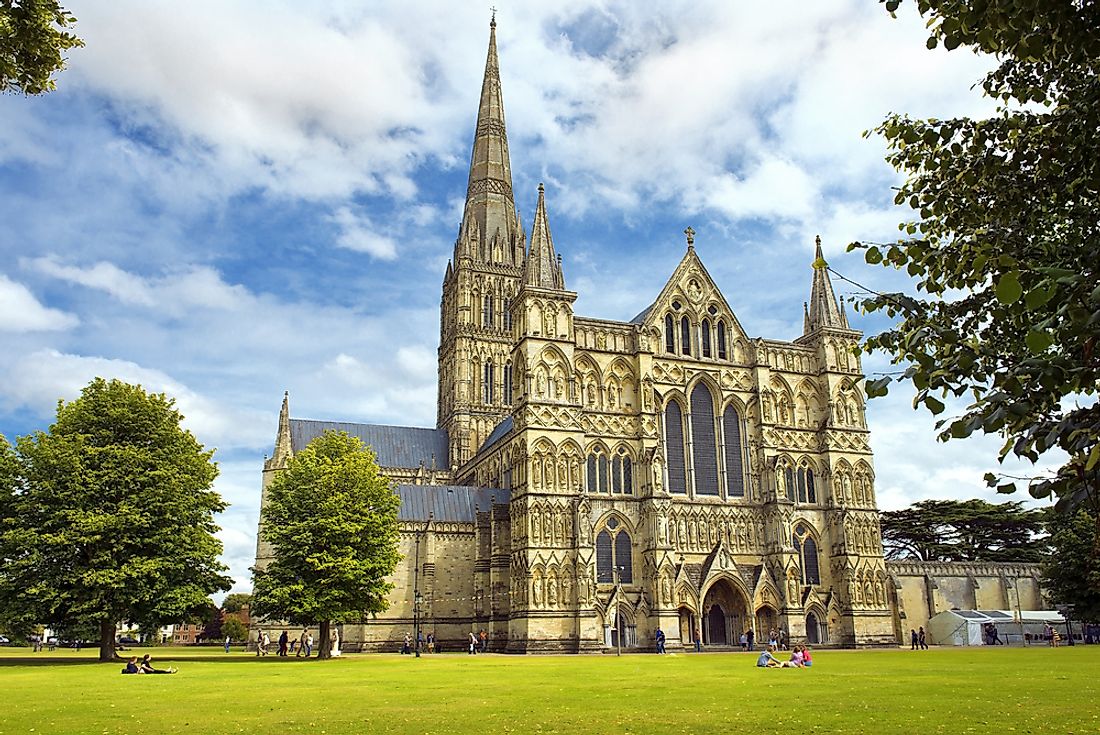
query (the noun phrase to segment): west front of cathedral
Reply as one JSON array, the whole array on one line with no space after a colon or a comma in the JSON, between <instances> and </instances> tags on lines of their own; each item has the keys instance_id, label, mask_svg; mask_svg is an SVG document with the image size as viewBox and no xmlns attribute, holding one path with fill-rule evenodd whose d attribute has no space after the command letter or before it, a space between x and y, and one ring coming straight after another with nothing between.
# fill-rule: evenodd
<instances>
[{"instance_id":1,"label":"west front of cathedral","mask_svg":"<svg viewBox=\"0 0 1100 735\"><path fill-rule=\"evenodd\" d=\"M442 285L437 427L415 428L294 419L285 399L273 456L264 465L264 488L295 452L326 430L346 430L370 445L401 496L401 554L387 613L341 628L345 650L393 650L413 625L414 595L420 593L422 628L454 651L475 631L486 630L491 651L576 652L651 646L658 626L675 645L733 646L751 628L759 641L780 628L794 641L847 646L897 643L898 587L883 558L875 496L874 470L862 395L858 340L834 294L820 247L805 275L809 288L802 335L792 342L749 336L705 268L688 229L684 256L659 294L629 323L578 315L552 238L545 193L541 184L529 233L522 227L514 198L493 22L479 107L463 218ZM260 569L271 556L260 526L257 557Z\"/></svg>"}]
</instances>

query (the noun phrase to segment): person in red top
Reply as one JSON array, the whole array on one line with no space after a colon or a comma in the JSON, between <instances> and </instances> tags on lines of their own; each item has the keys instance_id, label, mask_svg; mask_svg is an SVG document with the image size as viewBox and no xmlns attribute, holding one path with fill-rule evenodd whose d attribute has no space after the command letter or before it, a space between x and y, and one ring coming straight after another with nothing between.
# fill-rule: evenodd
<instances>
[{"instance_id":1,"label":"person in red top","mask_svg":"<svg viewBox=\"0 0 1100 735\"><path fill-rule=\"evenodd\" d=\"M812 661L811 654L807 646L802 645L801 649L803 656L803 667L812 667Z\"/></svg>"}]
</instances>

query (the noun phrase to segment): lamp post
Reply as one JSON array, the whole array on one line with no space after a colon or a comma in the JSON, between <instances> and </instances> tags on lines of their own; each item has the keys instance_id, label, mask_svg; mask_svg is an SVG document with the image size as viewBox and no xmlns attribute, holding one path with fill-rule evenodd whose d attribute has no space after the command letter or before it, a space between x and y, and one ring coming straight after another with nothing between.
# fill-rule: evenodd
<instances>
[{"instance_id":1,"label":"lamp post","mask_svg":"<svg viewBox=\"0 0 1100 735\"><path fill-rule=\"evenodd\" d=\"M414 629L415 657L420 657L420 610L423 598L419 590L419 572L420 568L419 557L419 550L422 531L417 529L415 536L415 558L414 581L414 603L413 607Z\"/></svg>"}]
</instances>

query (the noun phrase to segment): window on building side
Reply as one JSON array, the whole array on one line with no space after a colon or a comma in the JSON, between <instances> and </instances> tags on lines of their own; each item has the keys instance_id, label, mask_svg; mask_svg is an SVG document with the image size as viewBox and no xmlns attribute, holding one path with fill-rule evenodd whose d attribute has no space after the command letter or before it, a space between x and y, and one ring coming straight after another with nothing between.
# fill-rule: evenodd
<instances>
[{"instance_id":1,"label":"window on building side","mask_svg":"<svg viewBox=\"0 0 1100 735\"><path fill-rule=\"evenodd\" d=\"M511 363L504 365L503 374L503 386L504 404L511 404L513 401L513 369Z\"/></svg>"},{"instance_id":2,"label":"window on building side","mask_svg":"<svg viewBox=\"0 0 1100 735\"><path fill-rule=\"evenodd\" d=\"M820 570L817 546L809 528L800 522L795 528L793 536L793 543L798 557L802 584L809 585L821 585Z\"/></svg>"},{"instance_id":3,"label":"window on building side","mask_svg":"<svg viewBox=\"0 0 1100 735\"><path fill-rule=\"evenodd\" d=\"M801 503L816 503L816 492L814 486L814 477L812 468L805 465L799 467L797 474L797 485L798 501Z\"/></svg>"},{"instance_id":4,"label":"window on building side","mask_svg":"<svg viewBox=\"0 0 1100 735\"><path fill-rule=\"evenodd\" d=\"M723 415L723 432L725 444L725 462L727 493L727 497L741 497L745 496L743 461L744 452L742 441L741 419L736 409L731 405L725 411Z\"/></svg>"},{"instance_id":5,"label":"window on building side","mask_svg":"<svg viewBox=\"0 0 1100 735\"><path fill-rule=\"evenodd\" d=\"M675 334L674 321L672 315L666 315L665 320L665 341L666 351L670 353L676 353L675 342Z\"/></svg>"},{"instance_id":6,"label":"window on building side","mask_svg":"<svg viewBox=\"0 0 1100 735\"><path fill-rule=\"evenodd\" d=\"M488 294L483 297L483 326L490 329L493 325L493 299L492 295Z\"/></svg>"},{"instance_id":7,"label":"window on building side","mask_svg":"<svg viewBox=\"0 0 1100 735\"><path fill-rule=\"evenodd\" d=\"M717 325L717 353L718 359L724 360L727 359L726 332L724 322L720 320Z\"/></svg>"},{"instance_id":8,"label":"window on building side","mask_svg":"<svg viewBox=\"0 0 1100 735\"><path fill-rule=\"evenodd\" d=\"M484 405L492 405L494 398L494 365L490 362L486 362L483 367L483 379L482 383L483 401Z\"/></svg>"},{"instance_id":9,"label":"window on building side","mask_svg":"<svg viewBox=\"0 0 1100 735\"><path fill-rule=\"evenodd\" d=\"M691 355L691 338L690 323L687 316L683 316L681 319L681 352L686 355Z\"/></svg>"},{"instance_id":10,"label":"window on building side","mask_svg":"<svg viewBox=\"0 0 1100 735\"><path fill-rule=\"evenodd\" d=\"M712 354L711 345L711 332L709 320L704 319L702 323L702 339L701 352L703 357L710 358Z\"/></svg>"},{"instance_id":11,"label":"window on building side","mask_svg":"<svg viewBox=\"0 0 1100 735\"><path fill-rule=\"evenodd\" d=\"M618 581L624 584L631 584L633 580L632 555L632 542L629 534L625 528L621 528L616 519L610 518L606 528L599 532L596 538L597 582L606 584L615 582L616 570L618 574Z\"/></svg>"},{"instance_id":12,"label":"window on building side","mask_svg":"<svg viewBox=\"0 0 1100 735\"><path fill-rule=\"evenodd\" d=\"M716 444L713 396L709 388L701 382L691 392L691 428L696 495L719 495L717 448Z\"/></svg>"},{"instance_id":13,"label":"window on building side","mask_svg":"<svg viewBox=\"0 0 1100 735\"><path fill-rule=\"evenodd\" d=\"M675 401L670 401L665 410L665 449L668 477L668 492L686 494L686 468L683 431L683 418L680 404Z\"/></svg>"},{"instance_id":14,"label":"window on building side","mask_svg":"<svg viewBox=\"0 0 1100 735\"><path fill-rule=\"evenodd\" d=\"M509 332L512 328L511 299L504 299L502 307L502 316L505 330Z\"/></svg>"}]
</instances>

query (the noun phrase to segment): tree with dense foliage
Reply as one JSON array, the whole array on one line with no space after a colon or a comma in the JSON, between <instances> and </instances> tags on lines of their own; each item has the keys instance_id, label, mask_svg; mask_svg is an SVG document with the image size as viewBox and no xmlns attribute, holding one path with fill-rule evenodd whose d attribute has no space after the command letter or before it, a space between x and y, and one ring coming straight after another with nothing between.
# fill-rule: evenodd
<instances>
[{"instance_id":1,"label":"tree with dense foliage","mask_svg":"<svg viewBox=\"0 0 1100 735\"><path fill-rule=\"evenodd\" d=\"M231 613L226 613L222 622L221 629L222 637L228 636L232 642L246 641L248 637L248 628L237 614Z\"/></svg>"},{"instance_id":2,"label":"tree with dense foliage","mask_svg":"<svg viewBox=\"0 0 1100 735\"><path fill-rule=\"evenodd\" d=\"M1044 560L1048 542L1044 534L1046 511L1036 509L1025 509L1021 502L991 503L979 499L969 500L927 500L916 503L904 510L881 512L882 541L886 559L912 558L928 561L997 561L1038 562Z\"/></svg>"},{"instance_id":3,"label":"tree with dense foliage","mask_svg":"<svg viewBox=\"0 0 1100 735\"><path fill-rule=\"evenodd\" d=\"M271 544L273 560L264 568L254 568L252 615L319 627L318 656L329 658L331 624L358 620L387 609L387 594L393 586L385 579L394 572L400 556L397 550L399 499L388 478L381 474L372 450L344 432L326 432L292 457L269 485L261 517L261 539Z\"/></svg>"},{"instance_id":4,"label":"tree with dense foliage","mask_svg":"<svg viewBox=\"0 0 1100 735\"><path fill-rule=\"evenodd\" d=\"M240 613L244 607L251 604L251 595L247 593L233 593L226 596L222 603L221 608L225 613L234 614Z\"/></svg>"},{"instance_id":5,"label":"tree with dense foliage","mask_svg":"<svg viewBox=\"0 0 1100 735\"><path fill-rule=\"evenodd\" d=\"M1074 619L1090 621L1100 621L1100 536L1096 517L1083 509L1071 515L1061 515L1053 518L1050 525L1052 554L1043 566L1042 577L1044 586L1055 603L1071 606Z\"/></svg>"},{"instance_id":6,"label":"tree with dense foliage","mask_svg":"<svg viewBox=\"0 0 1100 735\"><path fill-rule=\"evenodd\" d=\"M1069 457L1052 475L1030 478L986 476L987 482L1006 494L1016 490L1014 479L1027 479L1030 493L1039 499L1055 495L1063 512L1085 504L1095 513L1100 502L1100 408L1095 399L1100 377L1100 225L1097 212L1100 189L1100 6L1096 0L916 0L916 7L929 23L928 47L965 48L995 56L1000 64L981 81L984 94L1000 106L991 118L916 119L893 114L875 131L884 137L890 150L887 160L907 176L894 201L915 211L913 219L900 225L904 236L891 245L852 244L864 249L867 262L906 270L924 297L895 293L877 295L862 302L865 310L901 319L894 327L868 339L866 349L888 351L915 388L914 406L922 404L935 415L945 411L944 397L970 397L964 413L938 422L941 440L968 437L976 431L1003 435L1002 462L1010 453L1034 462L1056 448ZM890 376L867 381L868 396L885 394ZM897 10L900 0L883 0L888 11Z\"/></svg>"},{"instance_id":7,"label":"tree with dense foliage","mask_svg":"<svg viewBox=\"0 0 1100 735\"><path fill-rule=\"evenodd\" d=\"M83 46L85 42L69 31L77 19L55 0L0 0L0 92L15 92L29 95L45 93L57 87L52 75L65 67L64 51Z\"/></svg>"},{"instance_id":8,"label":"tree with dense foliage","mask_svg":"<svg viewBox=\"0 0 1100 735\"><path fill-rule=\"evenodd\" d=\"M146 625L184 618L201 610L212 593L229 589L231 582L218 558L222 550L213 516L227 506L211 487L218 471L211 454L181 424L173 399L115 380L96 378L71 402L59 401L56 421L47 431L20 438L16 446L21 466L21 485L2 499L0 526L0 610L10 611L20 619L64 629L94 621L99 630L101 660L114 658L116 623L127 619Z\"/></svg>"}]
</instances>

